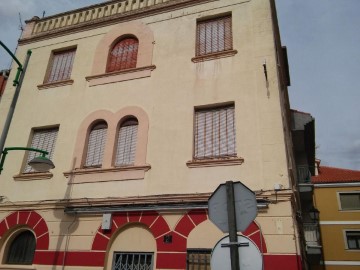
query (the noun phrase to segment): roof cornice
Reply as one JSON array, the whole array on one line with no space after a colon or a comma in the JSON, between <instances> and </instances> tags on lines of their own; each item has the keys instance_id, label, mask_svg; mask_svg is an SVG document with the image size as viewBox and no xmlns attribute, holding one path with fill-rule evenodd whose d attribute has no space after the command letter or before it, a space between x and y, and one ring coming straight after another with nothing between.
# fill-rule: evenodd
<instances>
[{"instance_id":1,"label":"roof cornice","mask_svg":"<svg viewBox=\"0 0 360 270\"><path fill-rule=\"evenodd\" d=\"M37 18L27 21L27 28L24 35L19 41L19 45L22 45L44 40L98 28L114 24L133 20L167 12L171 10L176 10L209 2L220 1L218 0L170 0L160 3L153 1L144 1L136 0L131 4L124 0L118 0L114 1L110 1L58 14L40 19ZM146 7L140 4L146 2Z\"/></svg>"}]
</instances>

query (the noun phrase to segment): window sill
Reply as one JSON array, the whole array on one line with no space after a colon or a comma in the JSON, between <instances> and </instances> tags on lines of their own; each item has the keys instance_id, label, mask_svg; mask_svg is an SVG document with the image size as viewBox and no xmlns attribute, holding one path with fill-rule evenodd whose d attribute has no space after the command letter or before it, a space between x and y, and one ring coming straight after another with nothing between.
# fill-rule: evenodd
<instances>
[{"instance_id":1,"label":"window sill","mask_svg":"<svg viewBox=\"0 0 360 270\"><path fill-rule=\"evenodd\" d=\"M17 175L13 176L14 180L19 181L38 180L44 180L51 179L53 176L54 175L50 172L32 172L28 173L21 173Z\"/></svg>"},{"instance_id":2,"label":"window sill","mask_svg":"<svg viewBox=\"0 0 360 270\"><path fill-rule=\"evenodd\" d=\"M194 57L190 60L195 63L212 60L220 58L229 57L231 57L238 53L238 51L236 50L228 50L226 51L218 52L204 55L200 56L198 56Z\"/></svg>"},{"instance_id":3,"label":"window sill","mask_svg":"<svg viewBox=\"0 0 360 270\"><path fill-rule=\"evenodd\" d=\"M213 159L195 160L194 160L186 162L186 165L190 168L207 167L224 166L228 166L241 165L244 161L244 159L242 158L235 157L233 158Z\"/></svg>"},{"instance_id":4,"label":"window sill","mask_svg":"<svg viewBox=\"0 0 360 270\"><path fill-rule=\"evenodd\" d=\"M17 265L13 264L15 265L0 265L0 270L35 270L36 268L34 266L30 265Z\"/></svg>"},{"instance_id":5,"label":"window sill","mask_svg":"<svg viewBox=\"0 0 360 270\"><path fill-rule=\"evenodd\" d=\"M152 167L148 164L143 165L129 166L120 167L108 168L105 169L103 168L88 168L76 169L68 172L64 172L64 176L68 178L72 178L71 180L71 184L93 183L96 182L120 181L123 180L139 180L144 179L145 173Z\"/></svg>"},{"instance_id":6,"label":"window sill","mask_svg":"<svg viewBox=\"0 0 360 270\"><path fill-rule=\"evenodd\" d=\"M136 68L127 69L118 71L112 72L96 75L87 76L85 79L89 82L89 87L93 86L112 83L129 80L147 77L151 77L151 72L157 67L154 65L150 65L148 66L147 66Z\"/></svg>"},{"instance_id":7,"label":"window sill","mask_svg":"<svg viewBox=\"0 0 360 270\"><path fill-rule=\"evenodd\" d=\"M41 90L45 89L58 87L62 86L71 85L74 83L74 80L70 80L72 79L69 80L65 80L48 83L45 83L37 86L39 90Z\"/></svg>"}]
</instances>

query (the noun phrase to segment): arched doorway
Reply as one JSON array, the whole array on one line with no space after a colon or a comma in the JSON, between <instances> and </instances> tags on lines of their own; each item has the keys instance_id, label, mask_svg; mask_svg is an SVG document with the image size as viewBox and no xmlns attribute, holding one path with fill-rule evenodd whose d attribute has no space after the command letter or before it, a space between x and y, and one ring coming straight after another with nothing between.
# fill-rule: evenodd
<instances>
[{"instance_id":1,"label":"arched doorway","mask_svg":"<svg viewBox=\"0 0 360 270\"><path fill-rule=\"evenodd\" d=\"M156 252L157 248L155 239L153 235L146 226L138 223L132 223L120 229L114 234L110 240L107 255L106 266L105 270L110 270L131 269L135 266L139 267L139 269L152 270L156 262Z\"/></svg>"}]
</instances>

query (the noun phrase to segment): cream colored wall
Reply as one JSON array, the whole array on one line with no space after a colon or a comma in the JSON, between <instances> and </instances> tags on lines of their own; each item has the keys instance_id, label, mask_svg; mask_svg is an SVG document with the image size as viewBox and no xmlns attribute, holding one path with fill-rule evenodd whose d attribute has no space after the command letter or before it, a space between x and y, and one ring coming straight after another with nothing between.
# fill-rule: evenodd
<instances>
[{"instance_id":1,"label":"cream colored wall","mask_svg":"<svg viewBox=\"0 0 360 270\"><path fill-rule=\"evenodd\" d=\"M9 201L75 198L141 196L146 195L161 194L210 192L227 180L240 180L253 190L272 189L275 182L288 188L288 178L275 58L274 42L268 1L259 0L245 1L226 0L213 2L140 19L154 32L155 43L152 63L157 66L149 78L139 79L117 83L89 87L85 77L91 74L94 52L102 37L115 26L109 26L20 46L17 54L19 59L23 59L26 51L31 48L33 52L6 144L8 146L27 146L31 128L60 124L54 157L56 167L53 171L54 177L48 180L28 181L13 181L13 175L18 174L22 165L24 152L13 152L8 155L1 179L3 184L1 193L6 194ZM81 122L92 112L103 109L115 112L122 108L135 105L142 108L147 114L150 122L146 162L152 166L143 180L67 185L68 179L62 174L72 168L76 135ZM192 159L193 119L194 106L235 101L237 153L246 160L243 165L205 168L188 168L185 163ZM195 41L196 19L212 15L221 14L232 10L234 49L238 50L236 56L197 63L189 61L195 56ZM72 73L73 85L38 90L37 86L43 82L51 50L77 45L77 49ZM0 110L1 115L6 114L13 88L10 83L1 103ZM270 97L267 96L262 64L265 59L267 63Z\"/></svg>"}]
</instances>

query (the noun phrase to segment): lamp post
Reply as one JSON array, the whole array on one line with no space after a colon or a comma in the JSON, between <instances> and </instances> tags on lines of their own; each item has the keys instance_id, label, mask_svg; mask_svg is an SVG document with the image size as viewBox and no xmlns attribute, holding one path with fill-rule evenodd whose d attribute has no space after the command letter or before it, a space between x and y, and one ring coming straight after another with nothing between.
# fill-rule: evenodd
<instances>
[{"instance_id":1,"label":"lamp post","mask_svg":"<svg viewBox=\"0 0 360 270\"><path fill-rule=\"evenodd\" d=\"M28 164L37 171L44 172L55 167L52 161L45 156L50 154L46 151L40 149L24 147L10 147L4 148L5 143L11 122L15 109L17 101L25 74L27 67L31 54L30 50L27 51L27 55L23 66L20 62L10 50L0 40L0 45L5 49L18 65L17 73L13 82L13 86L16 86L15 92L12 101L6 120L0 140L0 151L1 156L0 167L0 174L1 174L8 151L17 150L32 151L41 153L43 155L33 158Z\"/></svg>"},{"instance_id":2,"label":"lamp post","mask_svg":"<svg viewBox=\"0 0 360 270\"><path fill-rule=\"evenodd\" d=\"M16 105L17 101L25 74L31 53L29 49L23 66L11 51L0 41L0 45L5 49L18 65L18 68L16 76L13 82L13 86L16 86L15 92L13 98L7 117L0 140L0 149L1 153L3 151L5 142L9 129L12 118Z\"/></svg>"}]
</instances>

